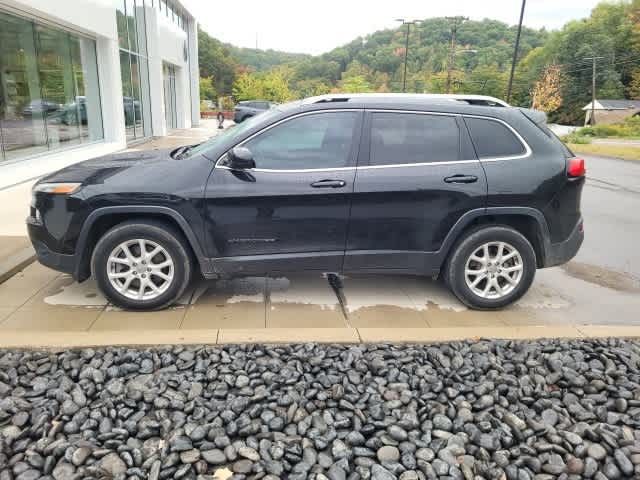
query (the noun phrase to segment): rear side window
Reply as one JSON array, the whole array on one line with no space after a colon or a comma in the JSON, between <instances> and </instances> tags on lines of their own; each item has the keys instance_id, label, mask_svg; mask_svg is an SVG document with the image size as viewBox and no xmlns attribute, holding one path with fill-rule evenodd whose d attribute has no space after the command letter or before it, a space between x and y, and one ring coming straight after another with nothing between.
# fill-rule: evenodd
<instances>
[{"instance_id":1,"label":"rear side window","mask_svg":"<svg viewBox=\"0 0 640 480\"><path fill-rule=\"evenodd\" d=\"M525 153L525 147L512 131L500 122L486 119L474 118L465 118L477 154L479 158L490 158L516 156Z\"/></svg>"},{"instance_id":2,"label":"rear side window","mask_svg":"<svg viewBox=\"0 0 640 480\"><path fill-rule=\"evenodd\" d=\"M414 164L421 163L455 161L460 159L460 133L455 117L445 116L405 113L372 113L370 165Z\"/></svg>"}]
</instances>

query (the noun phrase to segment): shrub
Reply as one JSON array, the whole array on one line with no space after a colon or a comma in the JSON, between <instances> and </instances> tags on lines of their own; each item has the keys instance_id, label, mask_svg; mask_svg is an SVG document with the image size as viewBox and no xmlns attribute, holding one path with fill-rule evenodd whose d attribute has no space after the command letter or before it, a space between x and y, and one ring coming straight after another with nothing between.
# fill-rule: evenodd
<instances>
[{"instance_id":1,"label":"shrub","mask_svg":"<svg viewBox=\"0 0 640 480\"><path fill-rule=\"evenodd\" d=\"M573 133L585 137L640 137L640 116L634 116L626 119L621 123L605 125L586 126Z\"/></svg>"},{"instance_id":2,"label":"shrub","mask_svg":"<svg viewBox=\"0 0 640 480\"><path fill-rule=\"evenodd\" d=\"M591 137L582 135L581 129L577 131L572 133L561 138L564 143L577 144L587 144L591 143Z\"/></svg>"}]
</instances>

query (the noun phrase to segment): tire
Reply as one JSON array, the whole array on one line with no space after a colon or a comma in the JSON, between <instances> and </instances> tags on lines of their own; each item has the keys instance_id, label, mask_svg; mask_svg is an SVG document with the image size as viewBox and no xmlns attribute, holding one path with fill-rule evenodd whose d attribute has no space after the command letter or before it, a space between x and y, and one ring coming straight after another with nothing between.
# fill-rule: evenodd
<instances>
[{"instance_id":1,"label":"tire","mask_svg":"<svg viewBox=\"0 0 640 480\"><path fill-rule=\"evenodd\" d=\"M98 242L93 252L91 262L91 271L100 289L108 300L118 307L129 310L161 310L173 304L182 296L189 284L192 272L192 265L187 245L181 234L165 224L159 222L138 220L119 224L108 231ZM143 257L140 253L142 249L143 244L147 255Z\"/></svg>"},{"instance_id":2,"label":"tire","mask_svg":"<svg viewBox=\"0 0 640 480\"><path fill-rule=\"evenodd\" d=\"M491 226L472 231L460 240L454 248L445 267L445 282L458 299L472 309L485 310L500 309L516 301L526 293L532 284L536 270L536 254L530 242L519 232L507 226ZM488 260L484 260L487 251L489 252ZM503 255L497 254L501 247ZM504 262L498 261L501 257L505 258ZM477 269L479 273L469 273ZM488 250L483 249L488 244ZM514 250L517 255L511 255Z\"/></svg>"}]
</instances>

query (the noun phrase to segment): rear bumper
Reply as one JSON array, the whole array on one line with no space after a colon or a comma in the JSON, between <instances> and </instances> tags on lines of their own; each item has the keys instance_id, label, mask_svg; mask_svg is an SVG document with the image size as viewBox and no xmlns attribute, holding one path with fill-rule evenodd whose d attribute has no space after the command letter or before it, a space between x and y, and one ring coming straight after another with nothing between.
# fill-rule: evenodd
<instances>
[{"instance_id":1,"label":"rear bumper","mask_svg":"<svg viewBox=\"0 0 640 480\"><path fill-rule=\"evenodd\" d=\"M548 245L546 253L543 267L546 268L566 263L576 255L580 248L584 240L584 228L583 219L580 218L569 237L565 240L561 242Z\"/></svg>"},{"instance_id":2,"label":"rear bumper","mask_svg":"<svg viewBox=\"0 0 640 480\"><path fill-rule=\"evenodd\" d=\"M75 255L67 255L58 253L51 250L43 241L44 233L44 227L34 219L30 217L27 220L27 228L29 236L35 250L38 261L44 265L55 270L75 276L76 270L77 260Z\"/></svg>"}]
</instances>

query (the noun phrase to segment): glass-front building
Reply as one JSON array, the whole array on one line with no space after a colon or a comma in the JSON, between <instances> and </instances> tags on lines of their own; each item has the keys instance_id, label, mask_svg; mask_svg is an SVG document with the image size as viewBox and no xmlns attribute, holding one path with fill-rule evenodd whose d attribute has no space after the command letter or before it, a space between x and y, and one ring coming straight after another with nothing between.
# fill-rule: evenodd
<instances>
[{"instance_id":1,"label":"glass-front building","mask_svg":"<svg viewBox=\"0 0 640 480\"><path fill-rule=\"evenodd\" d=\"M103 140L103 128L95 40L57 28L53 26L0 11L0 139L1 143L0 162L41 154L58 149Z\"/></svg>"},{"instance_id":2,"label":"glass-front building","mask_svg":"<svg viewBox=\"0 0 640 480\"><path fill-rule=\"evenodd\" d=\"M145 0L115 0L117 17L118 39L120 50L120 63L123 93L123 102L125 122L128 141L140 139L151 135L151 120L149 86L149 64L147 50Z\"/></svg>"},{"instance_id":3,"label":"glass-front building","mask_svg":"<svg viewBox=\"0 0 640 480\"><path fill-rule=\"evenodd\" d=\"M32 178L72 163L115 152L140 141L169 134L173 129L187 129L199 123L199 75L197 45L197 21L179 0L0 0L0 184L11 175L31 174Z\"/></svg>"}]
</instances>

